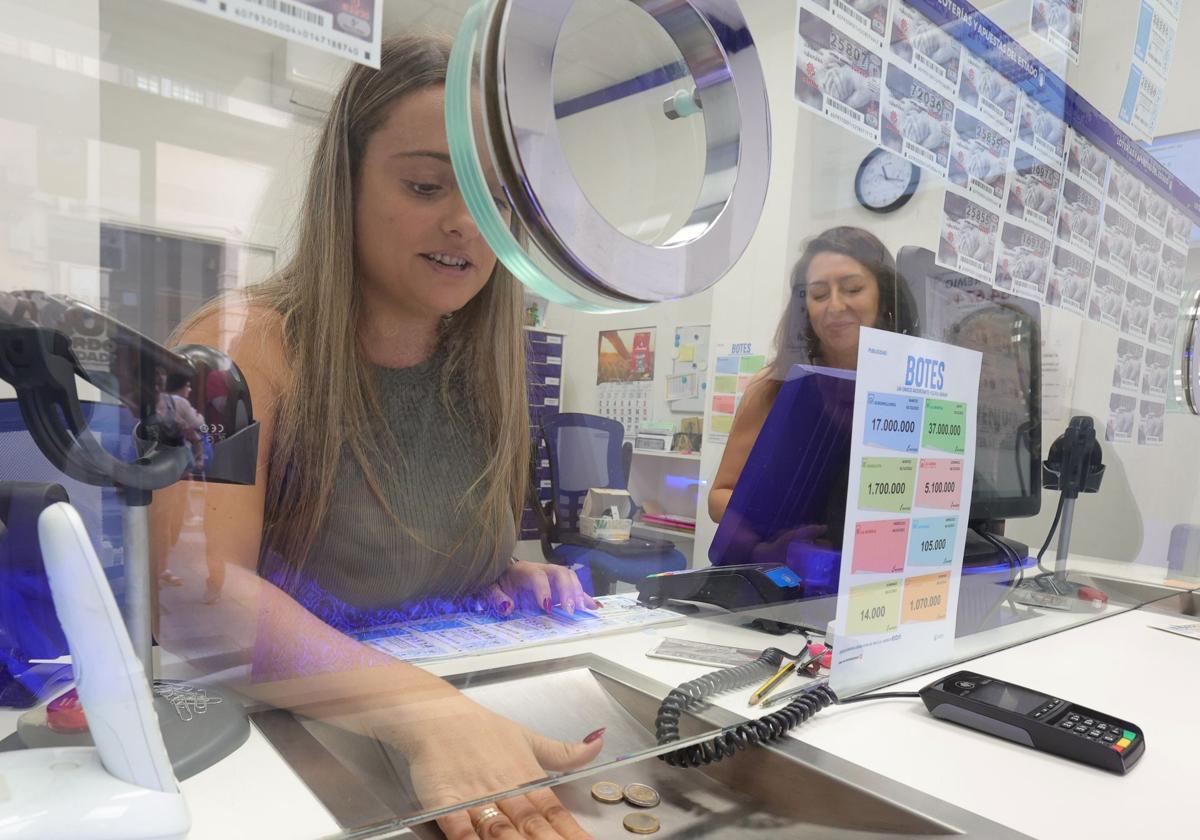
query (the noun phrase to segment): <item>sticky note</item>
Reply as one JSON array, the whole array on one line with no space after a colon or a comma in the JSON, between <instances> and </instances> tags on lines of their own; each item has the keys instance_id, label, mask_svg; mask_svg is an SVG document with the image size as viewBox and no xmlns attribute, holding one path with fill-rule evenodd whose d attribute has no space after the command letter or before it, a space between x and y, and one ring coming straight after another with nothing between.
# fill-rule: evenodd
<instances>
[{"instance_id":1,"label":"sticky note","mask_svg":"<svg viewBox=\"0 0 1200 840\"><path fill-rule=\"evenodd\" d=\"M927 508L954 510L959 510L962 493L962 467L963 463L961 459L920 459L920 467L917 479L916 506Z\"/></svg>"},{"instance_id":2,"label":"sticky note","mask_svg":"<svg viewBox=\"0 0 1200 840\"><path fill-rule=\"evenodd\" d=\"M917 459L911 458L881 458L872 457L862 459L859 490L858 509L905 513L912 511L913 487L916 476Z\"/></svg>"},{"instance_id":3,"label":"sticky note","mask_svg":"<svg viewBox=\"0 0 1200 840\"><path fill-rule=\"evenodd\" d=\"M904 583L902 615L901 623L937 621L946 619L950 578L950 572L942 572L934 574L910 577Z\"/></svg>"},{"instance_id":4,"label":"sticky note","mask_svg":"<svg viewBox=\"0 0 1200 840\"><path fill-rule=\"evenodd\" d=\"M738 377L734 375L718 375L714 377L714 389L715 393L732 394L737 393Z\"/></svg>"},{"instance_id":5,"label":"sticky note","mask_svg":"<svg viewBox=\"0 0 1200 840\"><path fill-rule=\"evenodd\" d=\"M897 573L904 571L906 550L908 546L909 523L907 519L860 522L856 524L853 548L852 573Z\"/></svg>"},{"instance_id":6,"label":"sticky note","mask_svg":"<svg viewBox=\"0 0 1200 840\"><path fill-rule=\"evenodd\" d=\"M735 413L736 405L734 396L717 394L713 398L712 411L716 413L731 415Z\"/></svg>"},{"instance_id":7,"label":"sticky note","mask_svg":"<svg viewBox=\"0 0 1200 840\"><path fill-rule=\"evenodd\" d=\"M680 347L678 359L684 362L690 362L694 360L695 356L695 348L693 344L685 344Z\"/></svg>"},{"instance_id":8,"label":"sticky note","mask_svg":"<svg viewBox=\"0 0 1200 840\"><path fill-rule=\"evenodd\" d=\"M922 443L924 447L954 454L964 454L966 437L966 403L930 398L926 401L922 438Z\"/></svg>"},{"instance_id":9,"label":"sticky note","mask_svg":"<svg viewBox=\"0 0 1200 840\"><path fill-rule=\"evenodd\" d=\"M765 357L760 354L755 356L743 356L737 357L739 360L739 372L746 374L753 374L759 371L765 364Z\"/></svg>"},{"instance_id":10,"label":"sticky note","mask_svg":"<svg viewBox=\"0 0 1200 840\"><path fill-rule=\"evenodd\" d=\"M922 407L921 398L874 392L868 392L864 431L864 445L916 454L919 448Z\"/></svg>"},{"instance_id":11,"label":"sticky note","mask_svg":"<svg viewBox=\"0 0 1200 840\"><path fill-rule=\"evenodd\" d=\"M728 434L731 429L733 419L731 415L715 415L711 417L711 428L714 433Z\"/></svg>"},{"instance_id":12,"label":"sticky note","mask_svg":"<svg viewBox=\"0 0 1200 840\"><path fill-rule=\"evenodd\" d=\"M892 632L899 627L901 584L900 578L876 583L863 585L851 588L848 597L848 613L846 621L846 633L851 636Z\"/></svg>"},{"instance_id":13,"label":"sticky note","mask_svg":"<svg viewBox=\"0 0 1200 840\"><path fill-rule=\"evenodd\" d=\"M735 375L739 373L739 357L735 356L719 356L716 360L716 373L721 374L731 374Z\"/></svg>"},{"instance_id":14,"label":"sticky note","mask_svg":"<svg viewBox=\"0 0 1200 840\"><path fill-rule=\"evenodd\" d=\"M916 518L912 520L909 536L907 557L909 565L922 566L951 566L956 542L957 517L931 517L929 518Z\"/></svg>"}]
</instances>

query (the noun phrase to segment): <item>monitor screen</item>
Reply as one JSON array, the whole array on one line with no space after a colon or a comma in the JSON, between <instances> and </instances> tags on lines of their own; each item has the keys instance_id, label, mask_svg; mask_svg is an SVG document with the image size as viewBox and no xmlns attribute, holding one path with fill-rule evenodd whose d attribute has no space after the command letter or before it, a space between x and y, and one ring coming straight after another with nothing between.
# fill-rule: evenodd
<instances>
[{"instance_id":1,"label":"monitor screen","mask_svg":"<svg viewBox=\"0 0 1200 840\"><path fill-rule=\"evenodd\" d=\"M1171 174L1195 193L1200 194L1200 131L1191 131L1159 137L1145 146L1148 152L1169 170ZM1200 242L1200 228L1193 226L1189 240L1194 243Z\"/></svg>"},{"instance_id":2,"label":"monitor screen","mask_svg":"<svg viewBox=\"0 0 1200 840\"><path fill-rule=\"evenodd\" d=\"M1035 516L1040 509L1041 465L1040 304L1006 293L988 284L936 266L931 250L909 246L900 250L897 263L901 294L910 294L915 313L913 329L923 337L981 351L982 357L979 397L975 472L970 517L973 521Z\"/></svg>"}]
</instances>

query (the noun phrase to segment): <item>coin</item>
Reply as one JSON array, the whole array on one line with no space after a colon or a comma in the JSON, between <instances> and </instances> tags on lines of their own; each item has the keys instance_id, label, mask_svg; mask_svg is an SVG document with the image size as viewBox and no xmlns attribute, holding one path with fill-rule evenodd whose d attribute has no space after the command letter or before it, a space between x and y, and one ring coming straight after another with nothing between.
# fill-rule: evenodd
<instances>
[{"instance_id":1,"label":"coin","mask_svg":"<svg viewBox=\"0 0 1200 840\"><path fill-rule=\"evenodd\" d=\"M632 833L643 835L656 833L660 827L660 822L655 816L645 813L630 813L623 820L623 824L626 830Z\"/></svg>"},{"instance_id":2,"label":"coin","mask_svg":"<svg viewBox=\"0 0 1200 840\"><path fill-rule=\"evenodd\" d=\"M625 787L623 793L624 798L629 804L640 807L649 808L657 806L661 800L660 796L656 790L646 785L638 783L632 783Z\"/></svg>"},{"instance_id":3,"label":"coin","mask_svg":"<svg viewBox=\"0 0 1200 840\"><path fill-rule=\"evenodd\" d=\"M591 790L592 797L598 801L609 804L613 804L621 802L623 798L623 792L621 786L613 782L601 781L592 785Z\"/></svg>"}]
</instances>

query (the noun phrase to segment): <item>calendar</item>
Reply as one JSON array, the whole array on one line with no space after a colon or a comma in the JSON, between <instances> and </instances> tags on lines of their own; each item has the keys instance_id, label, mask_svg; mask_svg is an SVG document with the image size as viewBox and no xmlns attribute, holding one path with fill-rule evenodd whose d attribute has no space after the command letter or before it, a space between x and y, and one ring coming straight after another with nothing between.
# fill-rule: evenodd
<instances>
[{"instance_id":1,"label":"calendar","mask_svg":"<svg viewBox=\"0 0 1200 840\"><path fill-rule=\"evenodd\" d=\"M645 382L611 382L598 384L598 414L604 417L614 419L623 424L626 439L636 437L640 424L653 421L650 399L653 383L645 380Z\"/></svg>"}]
</instances>

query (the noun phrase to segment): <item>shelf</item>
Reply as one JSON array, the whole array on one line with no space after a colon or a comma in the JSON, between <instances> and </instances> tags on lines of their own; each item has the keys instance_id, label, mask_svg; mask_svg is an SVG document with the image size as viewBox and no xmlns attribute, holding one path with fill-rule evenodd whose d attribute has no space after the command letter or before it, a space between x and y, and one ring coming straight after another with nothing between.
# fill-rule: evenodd
<instances>
[{"instance_id":1,"label":"shelf","mask_svg":"<svg viewBox=\"0 0 1200 840\"><path fill-rule=\"evenodd\" d=\"M677 459L698 461L702 458L700 453L687 453L671 451L648 450L634 448L633 453L635 456L644 455Z\"/></svg>"},{"instance_id":2,"label":"shelf","mask_svg":"<svg viewBox=\"0 0 1200 840\"><path fill-rule=\"evenodd\" d=\"M639 520L635 520L632 526L632 531L648 531L672 537L679 537L689 539L694 539L696 531L670 527L654 524L646 523Z\"/></svg>"}]
</instances>

